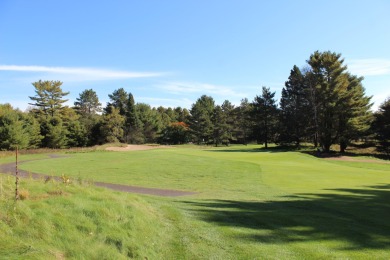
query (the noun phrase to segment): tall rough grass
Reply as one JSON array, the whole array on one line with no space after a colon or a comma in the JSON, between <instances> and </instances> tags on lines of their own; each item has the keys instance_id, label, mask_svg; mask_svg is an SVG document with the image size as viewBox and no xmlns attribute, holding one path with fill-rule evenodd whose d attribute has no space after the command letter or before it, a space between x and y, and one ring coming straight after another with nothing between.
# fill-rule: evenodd
<instances>
[{"instance_id":1,"label":"tall rough grass","mask_svg":"<svg viewBox=\"0 0 390 260\"><path fill-rule=\"evenodd\" d=\"M65 259L69 258L86 259L102 259L153 258L157 254L154 247L146 246L152 244L158 249L160 241L158 217L148 203L138 197L80 185L74 183L66 185L60 182L51 181L47 182L25 179L21 180L21 185L28 194L25 199L17 202L13 201L14 183L14 178L0 175L0 259Z\"/></svg>"}]
</instances>

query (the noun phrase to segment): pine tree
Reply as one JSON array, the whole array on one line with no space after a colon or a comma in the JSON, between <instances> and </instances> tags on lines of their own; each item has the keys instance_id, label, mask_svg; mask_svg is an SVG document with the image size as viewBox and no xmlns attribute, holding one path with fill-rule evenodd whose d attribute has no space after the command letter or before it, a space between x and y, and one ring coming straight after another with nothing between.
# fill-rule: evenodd
<instances>
[{"instance_id":1,"label":"pine tree","mask_svg":"<svg viewBox=\"0 0 390 260\"><path fill-rule=\"evenodd\" d=\"M125 130L126 142L129 143L138 143L142 124L140 121L136 108L136 106L133 95L129 93L126 105L126 112L125 117L126 115L125 124Z\"/></svg>"},{"instance_id":2,"label":"pine tree","mask_svg":"<svg viewBox=\"0 0 390 260\"><path fill-rule=\"evenodd\" d=\"M188 110L189 109L178 107L177 107L173 110L175 110L177 116L176 117L178 122L185 122L187 121L190 114Z\"/></svg>"},{"instance_id":3,"label":"pine tree","mask_svg":"<svg viewBox=\"0 0 390 260\"><path fill-rule=\"evenodd\" d=\"M199 144L202 143L208 143L212 141L213 131L213 124L212 119L214 111L215 103L212 97L206 95L202 95L192 106L190 111L190 115L189 122L190 128L195 138L195 142Z\"/></svg>"},{"instance_id":4,"label":"pine tree","mask_svg":"<svg viewBox=\"0 0 390 260\"><path fill-rule=\"evenodd\" d=\"M390 98L387 98L380 106L378 110L374 115L374 120L372 124L372 128L375 134L376 138L379 142L379 151L382 151L386 153L389 158L390 154Z\"/></svg>"},{"instance_id":5,"label":"pine tree","mask_svg":"<svg viewBox=\"0 0 390 260\"><path fill-rule=\"evenodd\" d=\"M15 150L17 146L20 150L21 149L27 148L29 143L29 135L26 123L23 119L22 112L14 110L10 104L6 104L4 105L0 105L0 149L10 150L9 149Z\"/></svg>"},{"instance_id":6,"label":"pine tree","mask_svg":"<svg viewBox=\"0 0 390 260\"><path fill-rule=\"evenodd\" d=\"M71 124L70 127L73 129L69 129L70 135L69 134L70 141L70 145L74 145L79 144L83 146L86 145L94 145L98 144L99 136L97 129L101 128L99 125L102 116L99 114L102 110L101 104L98 97L96 93L93 89L88 89L80 93L79 96L74 103L75 109L80 116L79 120L78 118L79 125L75 124ZM84 134L86 136L81 136Z\"/></svg>"},{"instance_id":7,"label":"pine tree","mask_svg":"<svg viewBox=\"0 0 390 260\"><path fill-rule=\"evenodd\" d=\"M266 148L268 148L268 143L272 142L275 138L277 118L277 112L278 112L275 99L274 100L275 92L272 93L269 88L262 86L262 95L256 96L252 104L253 106L253 113L254 117L255 130L257 134L257 139L259 143L264 143Z\"/></svg>"},{"instance_id":8,"label":"pine tree","mask_svg":"<svg viewBox=\"0 0 390 260\"><path fill-rule=\"evenodd\" d=\"M345 75L348 79L348 86L340 94L340 106L338 124L338 142L340 146L340 152L343 153L352 139L357 139L367 134L367 132L373 119L372 113L370 109L372 105L370 102L371 98L365 95L365 90L361 83L363 79L362 77L359 78L348 73Z\"/></svg>"},{"instance_id":9,"label":"pine tree","mask_svg":"<svg viewBox=\"0 0 390 260\"><path fill-rule=\"evenodd\" d=\"M252 104L247 100L249 99L245 98L243 99L242 99L239 107L235 108L235 116L236 120L235 125L235 134L238 140L242 143L246 145L249 141L249 137L251 136L253 128L254 122L254 120L252 120L252 109L253 111Z\"/></svg>"},{"instance_id":10,"label":"pine tree","mask_svg":"<svg viewBox=\"0 0 390 260\"><path fill-rule=\"evenodd\" d=\"M35 87L36 96L32 97L28 97L34 102L29 104L34 106L33 112L35 112L38 116L42 115L47 118L49 116L53 117L60 112L62 108L64 103L69 100L62 98L70 93L68 92L63 92L61 88L62 82L58 81L44 81L40 80L31 84Z\"/></svg>"},{"instance_id":11,"label":"pine tree","mask_svg":"<svg viewBox=\"0 0 390 260\"><path fill-rule=\"evenodd\" d=\"M80 93L78 98L75 99L78 101L74 102L75 109L83 116L92 115L102 111L101 104L98 97L96 93L93 89L87 89L89 90L85 90L81 93Z\"/></svg>"},{"instance_id":12,"label":"pine tree","mask_svg":"<svg viewBox=\"0 0 390 260\"><path fill-rule=\"evenodd\" d=\"M221 106L217 105L214 109L214 111L212 119L214 125L213 128L213 141L216 147L220 144L226 144L226 146L229 142L229 138L231 137L230 132L230 127L228 123L228 113L224 112Z\"/></svg>"},{"instance_id":13,"label":"pine tree","mask_svg":"<svg viewBox=\"0 0 390 260\"><path fill-rule=\"evenodd\" d=\"M55 117L51 117L41 123L41 132L44 137L42 141L44 147L53 148L63 148L67 146L67 136L68 132L64 126L63 125L63 121L60 117L56 116Z\"/></svg>"},{"instance_id":14,"label":"pine tree","mask_svg":"<svg viewBox=\"0 0 390 260\"><path fill-rule=\"evenodd\" d=\"M105 113L110 113L110 109L112 108L116 108L119 109L119 114L123 116L127 115L126 114L126 110L128 99L128 93L122 88L115 90L113 93L108 95L110 99L110 102L107 103L106 109Z\"/></svg>"},{"instance_id":15,"label":"pine tree","mask_svg":"<svg viewBox=\"0 0 390 260\"><path fill-rule=\"evenodd\" d=\"M107 113L103 115L102 125L100 126L101 138L102 136L104 142L118 142L122 141L123 137L123 127L125 120L124 116L121 115L119 109L114 107L110 107L112 108L109 108L110 113Z\"/></svg>"},{"instance_id":16,"label":"pine tree","mask_svg":"<svg viewBox=\"0 0 390 260\"><path fill-rule=\"evenodd\" d=\"M226 138L224 144L228 145L231 141L236 141L237 139L235 135L235 131L237 119L236 111L234 106L230 101L226 100L225 100L221 106L222 111L226 120Z\"/></svg>"},{"instance_id":17,"label":"pine tree","mask_svg":"<svg viewBox=\"0 0 390 260\"><path fill-rule=\"evenodd\" d=\"M35 149L40 147L42 142L43 137L41 134L40 124L38 122L31 114L26 114L25 116L25 120L27 125L27 129L29 136L29 141L28 148L30 148Z\"/></svg>"},{"instance_id":18,"label":"pine tree","mask_svg":"<svg viewBox=\"0 0 390 260\"><path fill-rule=\"evenodd\" d=\"M341 54L332 53L328 51L322 53L317 51L309 57L308 63L311 67L310 75L313 84L310 85L310 91L312 96L311 105L315 110L316 131L321 145L326 152L329 152L332 144L339 143L342 153L353 135L363 129L368 129L370 114L369 110L371 106L370 101L371 97L365 97L364 89L361 84L362 78L351 75L346 71L347 67L343 64L344 60L341 58Z\"/></svg>"},{"instance_id":19,"label":"pine tree","mask_svg":"<svg viewBox=\"0 0 390 260\"><path fill-rule=\"evenodd\" d=\"M279 137L278 141L285 144L294 143L298 146L302 140L306 137L310 118L310 109L307 89L305 83L305 75L301 73L300 69L296 66L294 66L290 73L289 79L285 82L285 86L282 90L280 105Z\"/></svg>"},{"instance_id":20,"label":"pine tree","mask_svg":"<svg viewBox=\"0 0 390 260\"><path fill-rule=\"evenodd\" d=\"M143 138L144 139L139 141L143 143L145 142L149 143L156 142L159 137L159 133L161 133L163 126L161 119L160 113L155 109L152 109L150 105L143 103L137 103L136 105L136 109L141 125L140 130L141 130L139 138Z\"/></svg>"},{"instance_id":21,"label":"pine tree","mask_svg":"<svg viewBox=\"0 0 390 260\"><path fill-rule=\"evenodd\" d=\"M189 131L188 125L183 122L176 122L172 123L162 131L160 136L159 139L159 143L176 145L177 144L183 144L188 142L188 135Z\"/></svg>"}]
</instances>

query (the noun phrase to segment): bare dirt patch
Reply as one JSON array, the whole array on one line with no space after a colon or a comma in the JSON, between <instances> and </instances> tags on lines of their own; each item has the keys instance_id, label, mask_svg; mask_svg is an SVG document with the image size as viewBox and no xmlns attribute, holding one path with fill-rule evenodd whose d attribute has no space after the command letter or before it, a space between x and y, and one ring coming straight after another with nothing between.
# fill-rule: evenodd
<instances>
[{"instance_id":1,"label":"bare dirt patch","mask_svg":"<svg viewBox=\"0 0 390 260\"><path fill-rule=\"evenodd\" d=\"M128 145L124 147L107 147L106 150L111 151L138 151L156 149L166 148L170 148L169 146L159 145Z\"/></svg>"}]
</instances>

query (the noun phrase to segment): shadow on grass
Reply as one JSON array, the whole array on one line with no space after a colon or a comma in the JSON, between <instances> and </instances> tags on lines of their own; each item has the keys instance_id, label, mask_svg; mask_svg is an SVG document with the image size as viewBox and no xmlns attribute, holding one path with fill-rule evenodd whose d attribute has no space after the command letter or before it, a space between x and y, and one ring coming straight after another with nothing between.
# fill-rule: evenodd
<instances>
[{"instance_id":1,"label":"shadow on grass","mask_svg":"<svg viewBox=\"0 0 390 260\"><path fill-rule=\"evenodd\" d=\"M369 153L356 153L348 152L342 153L331 151L333 152L325 153L319 153L315 151L299 151L302 153L306 154L311 155L318 158L338 158L342 156L357 157L372 157L383 160L390 160L390 159L387 155L383 154Z\"/></svg>"},{"instance_id":2,"label":"shadow on grass","mask_svg":"<svg viewBox=\"0 0 390 260\"><path fill-rule=\"evenodd\" d=\"M266 147L254 148L247 148L239 149L233 148L223 149L220 147L213 147L216 148L220 148L222 149L208 150L206 151L215 152L238 153L238 152L243 153L241 152L250 153L257 153L266 152L270 153L293 152L299 152L313 156L319 158L335 158L343 156L356 157L363 157L361 156L372 157L384 160L390 160L389 156L385 154L370 152L359 152L359 153L347 151L343 153L332 151L328 153L320 153L312 146L303 145L299 146L277 146L265 148Z\"/></svg>"},{"instance_id":3,"label":"shadow on grass","mask_svg":"<svg viewBox=\"0 0 390 260\"><path fill-rule=\"evenodd\" d=\"M274 146L276 147L272 147L264 148L266 147L254 148L249 148L237 149L233 148L227 149L223 149L209 150L207 151L214 152L218 152L235 153L239 152L256 153L264 152L273 153L287 152L296 151L300 151L304 150L309 149L308 147L304 146L298 146L300 147L292 146Z\"/></svg>"},{"instance_id":4,"label":"shadow on grass","mask_svg":"<svg viewBox=\"0 0 390 260\"><path fill-rule=\"evenodd\" d=\"M262 202L250 201L214 200L203 202L188 202L199 218L205 221L214 223L221 226L244 228L248 231L243 235L242 231L236 234L239 238L263 243L278 244L301 241L343 241L348 242L348 247L340 248L350 250L370 248L375 249L390 249L390 184L382 184L377 186L365 187L358 189L339 189L330 191L342 192L342 194L301 194L283 198L279 201L266 201Z\"/></svg>"}]
</instances>

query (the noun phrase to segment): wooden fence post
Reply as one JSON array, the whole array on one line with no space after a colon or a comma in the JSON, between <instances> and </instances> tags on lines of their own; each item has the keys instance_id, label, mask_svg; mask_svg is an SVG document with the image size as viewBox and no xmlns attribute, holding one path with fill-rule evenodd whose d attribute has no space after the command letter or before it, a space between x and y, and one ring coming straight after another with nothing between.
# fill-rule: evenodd
<instances>
[{"instance_id":1,"label":"wooden fence post","mask_svg":"<svg viewBox=\"0 0 390 260\"><path fill-rule=\"evenodd\" d=\"M18 168L18 146L16 146L16 155L15 172L15 200L16 202L19 198L19 194L18 187L19 183Z\"/></svg>"}]
</instances>

